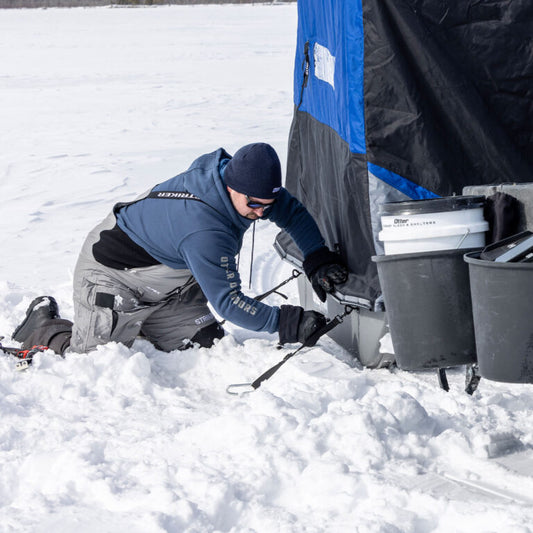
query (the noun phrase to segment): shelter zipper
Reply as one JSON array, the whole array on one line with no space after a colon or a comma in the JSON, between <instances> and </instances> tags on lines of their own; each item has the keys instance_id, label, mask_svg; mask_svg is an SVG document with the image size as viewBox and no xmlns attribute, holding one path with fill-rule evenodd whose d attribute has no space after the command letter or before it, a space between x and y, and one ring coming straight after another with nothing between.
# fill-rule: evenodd
<instances>
[{"instance_id":1,"label":"shelter zipper","mask_svg":"<svg viewBox=\"0 0 533 533\"><path fill-rule=\"evenodd\" d=\"M303 78L298 105L296 106L298 111L303 101L303 96L304 90L308 83L310 67L309 50L309 41L306 41L304 45L304 58L302 62Z\"/></svg>"}]
</instances>

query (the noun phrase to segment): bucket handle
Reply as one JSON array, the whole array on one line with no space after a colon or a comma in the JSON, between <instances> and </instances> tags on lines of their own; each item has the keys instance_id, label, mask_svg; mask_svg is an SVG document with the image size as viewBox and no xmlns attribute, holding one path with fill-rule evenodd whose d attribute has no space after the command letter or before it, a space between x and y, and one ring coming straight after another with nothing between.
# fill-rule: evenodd
<instances>
[{"instance_id":1,"label":"bucket handle","mask_svg":"<svg viewBox=\"0 0 533 533\"><path fill-rule=\"evenodd\" d=\"M470 228L467 228L466 232L465 233L461 238L457 246L456 245L456 249L459 249L466 238L470 233Z\"/></svg>"}]
</instances>

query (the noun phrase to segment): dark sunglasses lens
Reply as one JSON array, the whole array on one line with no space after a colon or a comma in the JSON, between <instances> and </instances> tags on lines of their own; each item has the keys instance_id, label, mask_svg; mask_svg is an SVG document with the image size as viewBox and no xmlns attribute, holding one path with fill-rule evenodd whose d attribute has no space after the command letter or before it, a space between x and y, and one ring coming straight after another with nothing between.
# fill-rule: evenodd
<instances>
[{"instance_id":1,"label":"dark sunglasses lens","mask_svg":"<svg viewBox=\"0 0 533 533\"><path fill-rule=\"evenodd\" d=\"M265 211L269 209L273 206L274 202L270 204L265 204L251 200L248 200L247 205L249 208L254 209L263 208Z\"/></svg>"}]
</instances>

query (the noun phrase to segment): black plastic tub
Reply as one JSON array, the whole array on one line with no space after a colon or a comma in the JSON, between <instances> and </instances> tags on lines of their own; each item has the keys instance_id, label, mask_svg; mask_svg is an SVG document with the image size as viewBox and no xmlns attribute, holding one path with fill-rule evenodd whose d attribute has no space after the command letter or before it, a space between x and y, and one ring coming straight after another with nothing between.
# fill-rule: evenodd
<instances>
[{"instance_id":1,"label":"black plastic tub","mask_svg":"<svg viewBox=\"0 0 533 533\"><path fill-rule=\"evenodd\" d=\"M444 368L474 363L476 359L476 351L472 311L468 266L464 261L463 255L470 250L461 249L417 253L373 256L372 260L376 263L385 304L397 366L405 370L418 370L432 368Z\"/></svg>"},{"instance_id":2,"label":"black plastic tub","mask_svg":"<svg viewBox=\"0 0 533 533\"><path fill-rule=\"evenodd\" d=\"M463 257L469 267L475 335L480 375L485 378L496 381L512 383L533 383L533 263L500 263L479 259L480 252L467 254Z\"/></svg>"}]
</instances>

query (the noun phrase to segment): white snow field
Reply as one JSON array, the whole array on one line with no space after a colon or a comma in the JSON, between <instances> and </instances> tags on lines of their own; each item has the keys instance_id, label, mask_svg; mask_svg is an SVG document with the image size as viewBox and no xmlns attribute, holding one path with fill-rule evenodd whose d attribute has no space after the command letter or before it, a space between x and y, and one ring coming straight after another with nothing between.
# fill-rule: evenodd
<instances>
[{"instance_id":1,"label":"white snow field","mask_svg":"<svg viewBox=\"0 0 533 533\"><path fill-rule=\"evenodd\" d=\"M228 334L214 348L162 354L145 341L137 341L131 349L114 343L63 359L51 353L39 354L29 371L15 372L15 359L0 352L0 532L83 533L230 532L234 533L465 532L527 533L533 531L533 386L482 381L473 397L464 393L464 369L449 371L450 392L439 389L435 373L364 369L329 338L302 352L252 394L232 397L225 392L229 383L251 381L290 352L291 347L276 350L276 335L256 334L227 324ZM115 202L127 200L185 169L196 156L223 146L231 153L248 142L267 141L278 150L284 167L292 110L292 79L296 33L296 4L11 10L0 10L0 234L1 238L0 329L6 346L13 345L10 335L34 297L49 293L57 298L63 318L72 318L71 279L76 257L87 232L108 213ZM240 266L247 293L259 294L291 274L291 266L281 262L271 246L277 229L261 222L257 230L252 288L247 289L252 236L246 235ZM286 290L291 304L298 304L295 281ZM286 301L274 294L268 301L275 306Z\"/></svg>"}]
</instances>

